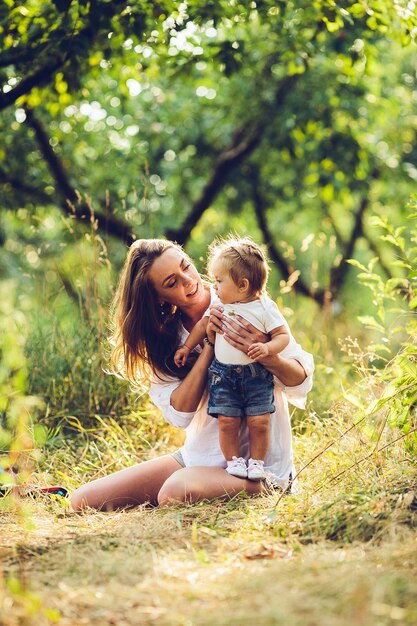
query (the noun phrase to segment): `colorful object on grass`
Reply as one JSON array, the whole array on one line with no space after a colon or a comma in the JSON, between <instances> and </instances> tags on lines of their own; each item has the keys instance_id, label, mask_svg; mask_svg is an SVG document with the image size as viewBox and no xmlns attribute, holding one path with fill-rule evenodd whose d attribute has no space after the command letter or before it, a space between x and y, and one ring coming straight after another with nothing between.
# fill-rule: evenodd
<instances>
[{"instance_id":1,"label":"colorful object on grass","mask_svg":"<svg viewBox=\"0 0 417 626\"><path fill-rule=\"evenodd\" d=\"M26 492L22 493L22 487L18 486L14 484L5 484L0 486L0 497L4 497L15 491L24 496L35 497L40 494L45 494L50 496L57 495L61 497L68 497L68 490L61 486L43 487L29 488Z\"/></svg>"}]
</instances>

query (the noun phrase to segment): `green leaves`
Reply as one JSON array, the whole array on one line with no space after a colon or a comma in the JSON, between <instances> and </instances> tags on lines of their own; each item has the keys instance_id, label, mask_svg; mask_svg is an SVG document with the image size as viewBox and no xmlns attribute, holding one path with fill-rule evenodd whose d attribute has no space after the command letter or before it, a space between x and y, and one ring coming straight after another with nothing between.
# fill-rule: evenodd
<instances>
[{"instance_id":1,"label":"green leaves","mask_svg":"<svg viewBox=\"0 0 417 626\"><path fill-rule=\"evenodd\" d=\"M391 359L387 360L384 368L371 370L368 383L383 390L371 412L384 410L389 424L393 428L401 428L406 435L415 425L415 407L417 399L417 318L414 311L417 306L417 281L413 280L416 270L416 249L412 246L416 239L415 214L408 217L415 222L407 232L412 235L406 238L407 227L394 228L385 216L373 218L373 224L383 228L385 234L380 236L383 241L393 246L396 254L403 256L406 262L401 263L400 268L411 269L407 276L396 277L384 282L377 272L378 267L374 262L366 267L355 261L350 263L363 271L357 276L360 281L371 289L376 309L376 316L363 316L359 319L366 327L383 335L382 339L385 343L384 352L389 348ZM415 437L408 440L407 445L411 453L417 454L417 441ZM367 353L371 355L374 349L378 353L382 352L379 346L367 347ZM395 307L387 308L387 301L394 301Z\"/></svg>"},{"instance_id":2,"label":"green leaves","mask_svg":"<svg viewBox=\"0 0 417 626\"><path fill-rule=\"evenodd\" d=\"M42 405L40 398L26 395L27 381L27 365L24 350L25 336L27 331L25 314L14 310L16 295L16 285L9 281L0 281L0 475L3 468L14 465L22 470L27 470L31 467L29 462L34 446L34 434L32 430L32 418ZM41 426L36 432L42 438L44 430Z\"/></svg>"},{"instance_id":3,"label":"green leaves","mask_svg":"<svg viewBox=\"0 0 417 626\"><path fill-rule=\"evenodd\" d=\"M402 161L411 162L414 142L413 79L413 54L403 50L392 40L401 29L399 18L391 24L389 36L377 26L392 13L388 2L357 2L346 7L331 1L274 2L270 0L259 3L191 0L185 5L166 0L128 4L98 0L94 2L34 2L9 9L0 38L5 79L4 106L14 104L19 89L17 120L11 106L4 117L4 177L7 181L2 204L33 209L31 203L60 205L59 184L49 162L39 157L38 146L21 112L26 103L34 108L74 188L93 197L144 236L158 236L177 231L188 216L198 215L189 230L193 239L189 244L199 255L216 231L230 227L247 229L260 239L262 230L254 212L256 184L261 189L267 213L266 225L275 244L282 240L292 249L291 264L308 233L320 233L314 245L300 253L295 269L313 293L327 291L336 297L346 279L333 269L345 266L346 251L350 246L364 267L378 251L373 250L372 227L364 214L365 232L358 234L353 227L362 204L392 206L390 218L401 215L403 202L413 181ZM384 252L406 235L395 230L379 243ZM225 157L238 148L243 156L226 172ZM221 179L208 201L203 195L221 170ZM410 260L403 257L394 260L397 269L411 269ZM192 212L202 198L206 210ZM375 16L379 23L368 25L365 20ZM287 279L285 272L273 280ZM24 82L36 72L32 83Z\"/></svg>"},{"instance_id":4,"label":"green leaves","mask_svg":"<svg viewBox=\"0 0 417 626\"><path fill-rule=\"evenodd\" d=\"M375 329L379 331L380 332L385 333L385 329L383 325L378 322L374 317L370 316L360 316L359 315L358 320L368 328Z\"/></svg>"}]
</instances>

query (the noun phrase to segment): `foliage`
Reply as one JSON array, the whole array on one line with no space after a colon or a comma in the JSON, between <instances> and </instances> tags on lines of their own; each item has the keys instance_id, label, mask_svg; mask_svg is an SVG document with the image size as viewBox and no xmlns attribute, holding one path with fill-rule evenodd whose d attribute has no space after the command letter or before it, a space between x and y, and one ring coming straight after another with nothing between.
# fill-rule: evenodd
<instances>
[{"instance_id":1,"label":"foliage","mask_svg":"<svg viewBox=\"0 0 417 626\"><path fill-rule=\"evenodd\" d=\"M345 259L351 257L367 262L377 246L366 213L390 206L390 221L402 220L402 207L416 176L415 119L413 110L415 13L406 3L379 2L336 3L327 1L305 2L190 2L126 3L103 0L91 2L32 2L5 3L2 15L0 67L4 78L2 128L4 140L0 166L3 205L13 211L24 208L29 216L55 215L57 206L68 214L68 197L75 208L73 214L88 223L89 215L76 191L94 198L101 235L113 234L127 242L131 236L170 236L187 243L192 254L199 258L214 235L233 228L268 242L280 279L322 304L332 297L336 300L347 280ZM5 235L12 229L24 243L27 239L27 230L9 216L2 218ZM384 268L388 267L389 253L383 250ZM345 307L350 299L343 294L339 303Z\"/></svg>"},{"instance_id":2,"label":"foliage","mask_svg":"<svg viewBox=\"0 0 417 626\"><path fill-rule=\"evenodd\" d=\"M383 423L387 423L394 429L400 429L406 437L406 448L415 460L417 456L417 413L416 409L417 395L417 320L416 316L417 300L417 243L416 212L408 216L413 225L408 239L405 235L406 227L395 228L385 219L378 218L374 220L375 225L383 229L382 239L392 246L396 258L395 265L405 269L407 276L383 281L375 269L378 259L373 259L367 267L363 266L355 261L350 262L361 270L358 279L371 290L375 309L375 315L362 317L361 320L374 335L374 340L366 348L368 369L364 371L364 362L360 364L365 384L375 389L376 397L364 407L364 416L370 417L383 411L385 416ZM410 203L409 208L415 209L416 203L415 197ZM356 404L363 407L363 399Z\"/></svg>"},{"instance_id":3,"label":"foliage","mask_svg":"<svg viewBox=\"0 0 417 626\"><path fill-rule=\"evenodd\" d=\"M58 277L52 272L51 281L44 289L36 314L32 316L31 332L26 345L26 353L31 365L28 381L32 393L41 394L47 404L44 422L56 427L61 419L69 415L86 422L93 414L110 415L120 414L134 402L127 385L106 374L107 358L108 311L111 285L114 281L113 273L100 237L88 235L75 246L68 243L61 248L60 270ZM80 263L74 287L65 276L73 276L72 266ZM57 292L56 277L61 281L61 289ZM54 301L54 308L50 308L51 297ZM45 258L44 267L49 262Z\"/></svg>"},{"instance_id":4,"label":"foliage","mask_svg":"<svg viewBox=\"0 0 417 626\"><path fill-rule=\"evenodd\" d=\"M21 487L24 492L33 477L33 471L36 463L40 461L40 447L45 443L46 433L44 427L34 421L42 405L41 398L27 394L28 365L24 350L25 339L28 331L26 315L21 311L14 311L17 295L16 284L11 281L0 281L0 485L3 489L0 498L0 510L3 517L10 511L15 512L20 528L29 529L31 512L19 499L16 493ZM28 615L45 615L49 618L56 618L57 613L44 608L39 597L28 589L25 577L20 569L12 576L5 576L2 567L0 573L0 621L3 622L5 598L9 598L7 614L13 606L14 617L20 622L21 617L25 622ZM6 536L3 530L2 537Z\"/></svg>"},{"instance_id":5,"label":"foliage","mask_svg":"<svg viewBox=\"0 0 417 626\"><path fill-rule=\"evenodd\" d=\"M13 474L4 471L13 468L15 472L19 472L18 481L23 483L28 480L28 476L33 468L33 462L36 457L35 439L41 445L44 441L44 431L41 425L33 425L32 420L40 406L41 402L40 398L26 394L27 381L27 364L24 352L24 339L27 332L25 315L21 312L17 313L13 311L15 296L15 284L2 281L0 285L0 485L14 482Z\"/></svg>"}]
</instances>

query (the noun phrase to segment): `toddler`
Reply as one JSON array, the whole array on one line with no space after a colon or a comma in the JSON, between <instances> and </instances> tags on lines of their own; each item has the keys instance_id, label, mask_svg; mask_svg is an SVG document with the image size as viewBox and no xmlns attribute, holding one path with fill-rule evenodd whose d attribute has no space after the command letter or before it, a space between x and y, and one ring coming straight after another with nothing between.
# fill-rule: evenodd
<instances>
[{"instance_id":1,"label":"toddler","mask_svg":"<svg viewBox=\"0 0 417 626\"><path fill-rule=\"evenodd\" d=\"M222 304L226 316L240 316L271 337L270 341L253 343L246 354L230 345L221 334L216 334L215 345L215 357L208 371L208 387L209 393L208 414L219 419L219 432L220 446L227 462L226 471L231 475L252 480L260 480L265 477L264 462L269 447L270 415L275 411L273 375L258 362L264 357L281 352L289 344L289 333L284 319L275 303L267 296L265 291L269 270L268 263L260 247L248 238L231 238L215 242L209 249L208 272L215 281L214 288L217 296L210 305ZM194 327L184 345L175 352L174 360L177 366L184 366L191 351L204 340L208 342L206 331L210 313L210 308ZM250 457L248 463L240 456L239 441L240 424L243 418L247 418L250 446Z\"/></svg>"}]
</instances>

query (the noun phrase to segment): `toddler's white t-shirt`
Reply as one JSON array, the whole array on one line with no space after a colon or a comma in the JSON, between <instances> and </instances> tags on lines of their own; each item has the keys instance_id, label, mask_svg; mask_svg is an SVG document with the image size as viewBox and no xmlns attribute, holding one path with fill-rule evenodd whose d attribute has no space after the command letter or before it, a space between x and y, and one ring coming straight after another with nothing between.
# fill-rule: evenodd
<instances>
[{"instance_id":1,"label":"toddler's white t-shirt","mask_svg":"<svg viewBox=\"0 0 417 626\"><path fill-rule=\"evenodd\" d=\"M218 305L222 307L225 315L232 319L237 315L241 316L261 332L268 333L275 328L285 326L290 335L290 341L295 341L292 337L287 323L277 306L267 295L262 295L260 298L250 302L246 302L229 304L223 304L217 296L213 298L210 306ZM218 361L225 364L238 365L243 365L254 362L246 354L229 344L221 334L216 334L215 345L215 355ZM205 312L204 317L209 316L210 312L210 308Z\"/></svg>"}]
</instances>

